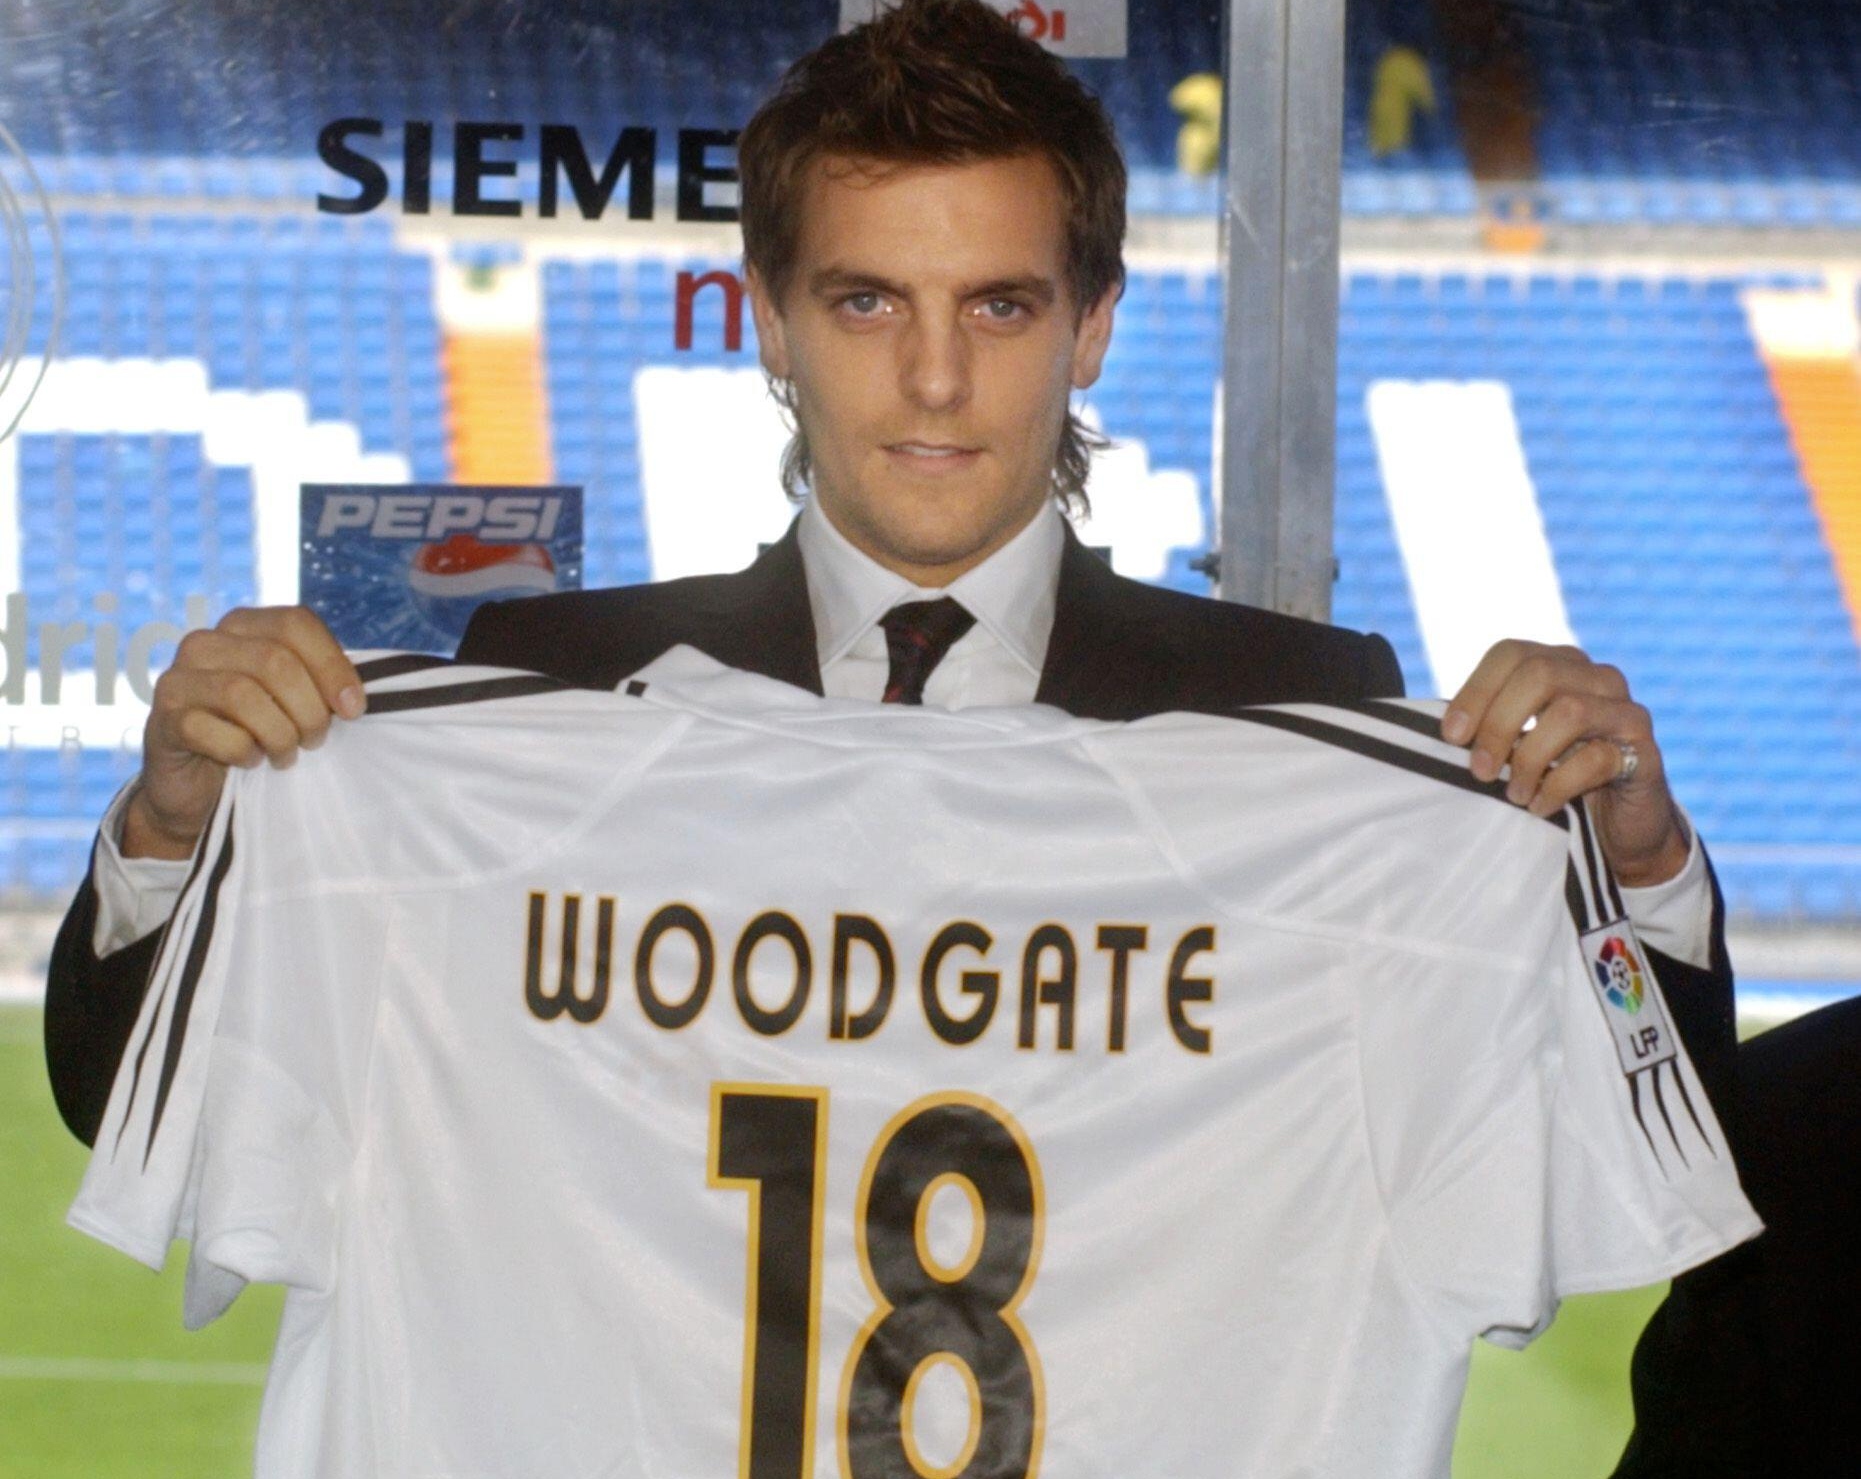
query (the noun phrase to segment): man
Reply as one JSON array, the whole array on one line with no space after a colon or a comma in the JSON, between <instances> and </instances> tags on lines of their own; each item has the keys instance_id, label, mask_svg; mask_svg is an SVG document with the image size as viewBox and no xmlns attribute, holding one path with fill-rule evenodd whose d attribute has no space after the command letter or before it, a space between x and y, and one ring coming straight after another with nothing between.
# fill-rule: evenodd
<instances>
[{"instance_id":1,"label":"man","mask_svg":"<svg viewBox=\"0 0 1861 1479\"><path fill-rule=\"evenodd\" d=\"M1836 1476L1861 1472L1861 1434L1852 1417L1854 1372L1861 1367L1861 1283L1854 1271L1861 1230L1861 997L1829 1005L1745 1042L1737 1051L1735 1082L1739 1113L1729 1137L1744 1189L1766 1225L1765 1236L1679 1276L1638 1341L1631 1371L1637 1425L1613 1479L1741 1479L1750 1475Z\"/></svg>"},{"instance_id":2,"label":"man","mask_svg":"<svg viewBox=\"0 0 1861 1479\"><path fill-rule=\"evenodd\" d=\"M743 573L498 605L479 612L460 647L461 659L542 670L577 685L609 687L681 642L732 665L836 696L961 706L1042 701L1094 719L1300 700L1345 702L1400 693L1401 677L1387 642L1270 613L1156 590L1117 577L1074 539L1059 509L1083 501L1090 446L1068 400L1098 378L1123 280L1124 172L1108 117L1061 65L978 0L916 0L804 56L746 128L739 147L747 278L765 368L798 425L783 480L810 495L790 533ZM53 949L45 1024L54 1092L74 1133L94 1135L164 921L229 765L285 764L364 704L355 671L318 620L303 610L238 611L186 640L156 690L140 777L106 814L92 865ZM1591 792L1601 838L1669 992L1680 1032L1709 1086L1731 1048L1731 986L1709 871L1668 790L1649 720L1617 673L1571 650L1500 643L1457 696L1443 728L1484 781L1510 759L1512 799L1542 815Z\"/></svg>"}]
</instances>

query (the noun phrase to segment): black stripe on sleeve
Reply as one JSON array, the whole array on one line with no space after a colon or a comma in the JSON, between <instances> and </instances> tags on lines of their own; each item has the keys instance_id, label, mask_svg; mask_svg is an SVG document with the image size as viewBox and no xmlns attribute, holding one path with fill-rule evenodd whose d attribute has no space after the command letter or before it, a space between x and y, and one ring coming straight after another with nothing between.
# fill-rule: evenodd
<instances>
[{"instance_id":1,"label":"black stripe on sleeve","mask_svg":"<svg viewBox=\"0 0 1861 1479\"><path fill-rule=\"evenodd\" d=\"M172 960L163 961L170 934L202 869L209 850L204 836L197 849L173 911L162 926L162 941L157 945L156 962L164 966L159 982L150 982L149 989L155 993L155 1005L149 1016L147 1029L136 1053L130 1090L112 1149L112 1159L118 1150L133 1113L144 1063L155 1033L174 968Z\"/></svg>"},{"instance_id":2,"label":"black stripe on sleeve","mask_svg":"<svg viewBox=\"0 0 1861 1479\"><path fill-rule=\"evenodd\" d=\"M1680 1070L1676 1061L1673 1066L1676 1083L1680 1096L1689 1116L1714 1159L1719 1159L1717 1148L1713 1144L1695 1110L1685 1084L1684 1075Z\"/></svg>"},{"instance_id":3,"label":"black stripe on sleeve","mask_svg":"<svg viewBox=\"0 0 1861 1479\"><path fill-rule=\"evenodd\" d=\"M373 715L466 704L550 692L567 691L569 687L555 679L540 675L519 675L503 678L478 680L421 688L413 688L369 695L368 714Z\"/></svg>"},{"instance_id":4,"label":"black stripe on sleeve","mask_svg":"<svg viewBox=\"0 0 1861 1479\"><path fill-rule=\"evenodd\" d=\"M357 673L364 684L416 672L453 665L449 659L423 654L405 653L391 655L365 661L356 666Z\"/></svg>"},{"instance_id":5,"label":"black stripe on sleeve","mask_svg":"<svg viewBox=\"0 0 1861 1479\"><path fill-rule=\"evenodd\" d=\"M1368 700L1358 703L1349 703L1336 705L1365 715L1392 723L1437 742L1447 743L1441 732L1439 717L1387 700Z\"/></svg>"},{"instance_id":6,"label":"black stripe on sleeve","mask_svg":"<svg viewBox=\"0 0 1861 1479\"><path fill-rule=\"evenodd\" d=\"M179 981L152 1116L152 1121L143 1163L147 1167L178 1064L186 1034L192 1002L210 945L217 909L218 895L234 856L233 833L234 813L229 811L226 828L226 840L207 883L199 917L189 944L187 960Z\"/></svg>"},{"instance_id":7,"label":"black stripe on sleeve","mask_svg":"<svg viewBox=\"0 0 1861 1479\"><path fill-rule=\"evenodd\" d=\"M1628 1078L1631 1094L1631 1102L1634 1115L1657 1165L1661 1165L1660 1157L1644 1117L1639 1084L1640 1074L1630 1074Z\"/></svg>"},{"instance_id":8,"label":"black stripe on sleeve","mask_svg":"<svg viewBox=\"0 0 1861 1479\"><path fill-rule=\"evenodd\" d=\"M1690 1163L1675 1131L1665 1103L1662 1091L1659 1064L1650 1074L1655 1100L1670 1139L1684 1166L1690 1167Z\"/></svg>"},{"instance_id":9,"label":"black stripe on sleeve","mask_svg":"<svg viewBox=\"0 0 1861 1479\"><path fill-rule=\"evenodd\" d=\"M1481 782L1464 767L1407 749L1399 744L1369 736L1347 727L1278 709L1248 708L1235 710L1225 717L1286 731L1342 748L1476 794L1506 803L1504 782ZM1561 813L1542 819L1565 830L1569 820Z\"/></svg>"}]
</instances>

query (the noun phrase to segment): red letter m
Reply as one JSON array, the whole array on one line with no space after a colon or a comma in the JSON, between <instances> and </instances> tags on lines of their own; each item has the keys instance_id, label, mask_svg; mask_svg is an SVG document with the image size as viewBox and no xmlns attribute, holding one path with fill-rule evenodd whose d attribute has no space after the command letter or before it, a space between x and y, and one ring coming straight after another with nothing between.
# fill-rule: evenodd
<instances>
[{"instance_id":1,"label":"red letter m","mask_svg":"<svg viewBox=\"0 0 1861 1479\"><path fill-rule=\"evenodd\" d=\"M741 279L731 271L720 269L698 275L683 270L677 275L675 295L675 349L690 350L693 340L693 305L697 292L708 286L716 286L725 293L723 347L730 352L739 351L742 345L742 313L744 289Z\"/></svg>"}]
</instances>

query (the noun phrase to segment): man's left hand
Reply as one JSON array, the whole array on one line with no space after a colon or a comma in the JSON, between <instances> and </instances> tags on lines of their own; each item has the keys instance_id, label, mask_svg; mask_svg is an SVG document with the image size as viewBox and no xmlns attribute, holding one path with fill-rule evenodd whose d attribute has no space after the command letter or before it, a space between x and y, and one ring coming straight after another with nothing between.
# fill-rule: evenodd
<instances>
[{"instance_id":1,"label":"man's left hand","mask_svg":"<svg viewBox=\"0 0 1861 1479\"><path fill-rule=\"evenodd\" d=\"M1508 798L1539 816L1549 816L1577 797L1594 793L1591 808L1605 856L1620 883L1634 888L1664 882L1678 875L1688 859L1690 844L1687 828L1669 790L1649 712L1632 699L1626 679L1616 668L1596 663L1578 648L1505 639L1491 648L1453 699L1443 719L1443 735L1450 743L1471 745L1471 772L1482 781L1494 781L1509 762Z\"/></svg>"}]
</instances>

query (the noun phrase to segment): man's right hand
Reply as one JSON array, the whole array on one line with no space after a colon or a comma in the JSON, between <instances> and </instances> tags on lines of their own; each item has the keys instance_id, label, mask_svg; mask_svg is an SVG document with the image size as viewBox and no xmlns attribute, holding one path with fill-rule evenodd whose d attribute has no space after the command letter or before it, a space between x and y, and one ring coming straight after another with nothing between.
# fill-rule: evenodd
<instances>
[{"instance_id":1,"label":"man's right hand","mask_svg":"<svg viewBox=\"0 0 1861 1479\"><path fill-rule=\"evenodd\" d=\"M214 629L189 632L179 643L174 663L156 683L145 733L140 781L123 813L121 852L124 857L187 858L216 806L228 766L291 765L298 750L320 745L333 717L358 718L366 702L359 676L324 623L305 607L276 607L230 611Z\"/></svg>"}]
</instances>

